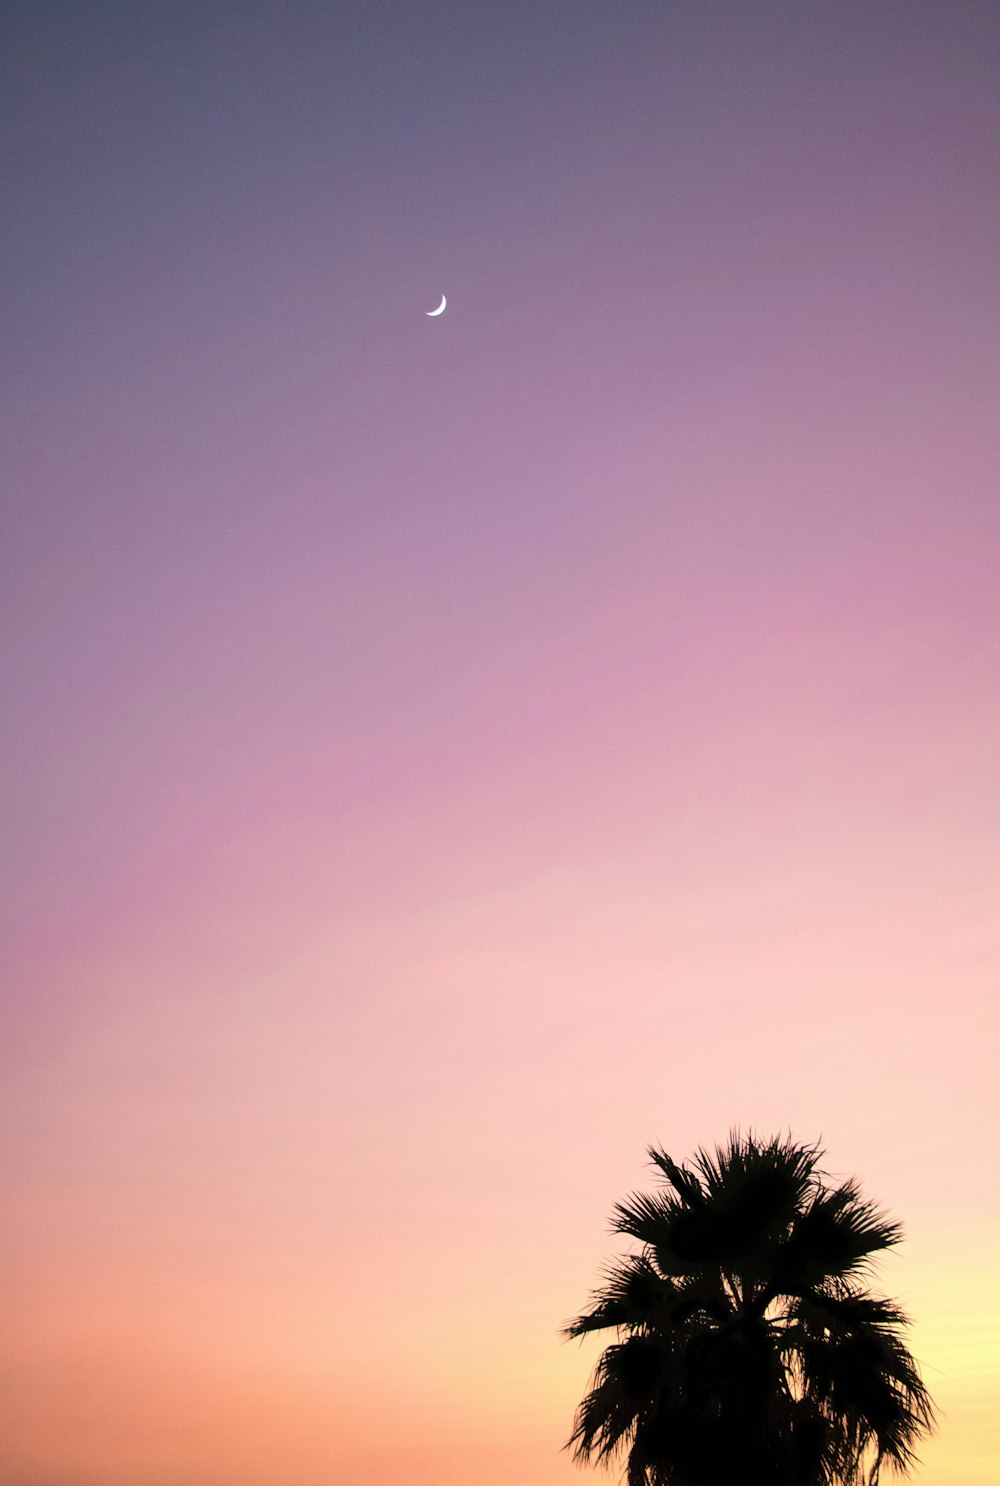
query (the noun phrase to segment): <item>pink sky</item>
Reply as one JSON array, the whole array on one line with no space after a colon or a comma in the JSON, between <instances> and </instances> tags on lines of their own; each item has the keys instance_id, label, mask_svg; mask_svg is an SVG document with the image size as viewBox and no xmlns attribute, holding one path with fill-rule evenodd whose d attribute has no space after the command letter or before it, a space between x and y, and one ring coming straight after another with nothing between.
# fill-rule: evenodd
<instances>
[{"instance_id":1,"label":"pink sky","mask_svg":"<svg viewBox=\"0 0 1000 1486\"><path fill-rule=\"evenodd\" d=\"M585 1478L560 1451L597 1352L558 1341L613 1250L611 1205L647 1182L649 1142L681 1158L737 1125L824 1141L830 1171L857 1175L908 1234L881 1277L915 1316L913 1345L943 1417L916 1479L924 1486L990 1486L997 1469L995 1345L998 761L996 218L998 16L992 5L592 4L194 6L13 6L6 62L8 235L3 666L7 711L4 1333L2 1479L11 1486L555 1485Z\"/></svg>"}]
</instances>

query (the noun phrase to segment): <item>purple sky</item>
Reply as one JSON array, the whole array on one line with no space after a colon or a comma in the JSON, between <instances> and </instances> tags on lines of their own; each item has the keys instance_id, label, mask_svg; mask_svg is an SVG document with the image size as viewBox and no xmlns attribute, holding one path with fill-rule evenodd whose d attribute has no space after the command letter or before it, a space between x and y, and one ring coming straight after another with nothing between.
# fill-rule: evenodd
<instances>
[{"instance_id":1,"label":"purple sky","mask_svg":"<svg viewBox=\"0 0 1000 1486\"><path fill-rule=\"evenodd\" d=\"M996 1201L982 1181L993 1152L998 761L998 9L991 3L524 2L6 4L1 20L3 565L5 1065L13 1222L1 1255L14 1309L4 1359L16 1422L0 1456L10 1486L248 1486L356 1480L465 1483L472 1449L482 1485L559 1486L575 1474L560 1450L590 1362L555 1340L610 1248L603 1222L657 1140L679 1157L741 1123L827 1141L834 1170L856 1171L908 1226L911 1266L888 1279L922 1322L918 1352L952 1422L927 1453L924 1486L988 1486L988 1399L998 1364L978 1296ZM425 1363L418 1408L404 1337L417 1335Z\"/></svg>"}]
</instances>

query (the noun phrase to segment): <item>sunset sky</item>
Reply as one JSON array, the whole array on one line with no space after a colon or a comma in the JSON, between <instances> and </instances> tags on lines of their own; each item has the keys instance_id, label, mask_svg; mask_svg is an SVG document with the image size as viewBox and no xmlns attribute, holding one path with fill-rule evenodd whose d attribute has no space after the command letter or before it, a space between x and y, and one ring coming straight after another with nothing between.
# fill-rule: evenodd
<instances>
[{"instance_id":1,"label":"sunset sky","mask_svg":"<svg viewBox=\"0 0 1000 1486\"><path fill-rule=\"evenodd\" d=\"M880 1281L915 1317L911 1342L942 1417L916 1478L921 1486L992 1486L998 1473L996 1094L1000 844L1000 372L998 302L1000 8L985 0L7 0L0 19L4 766L3 1293L0 1477L5 1486L539 1486L603 1480L561 1452L599 1348L559 1340L620 1243L608 1231L613 1202L652 1183L648 1143L682 1158L736 1126L823 1142L828 1172L854 1176L907 1230Z\"/></svg>"}]
</instances>

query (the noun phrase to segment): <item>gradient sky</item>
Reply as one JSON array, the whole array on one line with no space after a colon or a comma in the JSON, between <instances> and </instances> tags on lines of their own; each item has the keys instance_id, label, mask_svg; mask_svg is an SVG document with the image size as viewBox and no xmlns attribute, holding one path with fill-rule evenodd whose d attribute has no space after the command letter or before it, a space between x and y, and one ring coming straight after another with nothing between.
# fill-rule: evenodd
<instances>
[{"instance_id":1,"label":"gradient sky","mask_svg":"<svg viewBox=\"0 0 1000 1486\"><path fill-rule=\"evenodd\" d=\"M4 997L3 1480L6 1486L559 1486L588 1479L560 1451L598 1351L558 1341L612 1253L611 1204L649 1181L648 1142L683 1157L738 1125L824 1142L830 1172L855 1175L907 1228L881 1278L915 1315L913 1345L943 1416L918 1477L923 1486L988 1486L997 1476L995 1092L1000 732L997 281L999 9L989 0L461 0L9 1L3 8L3 368Z\"/></svg>"}]
</instances>

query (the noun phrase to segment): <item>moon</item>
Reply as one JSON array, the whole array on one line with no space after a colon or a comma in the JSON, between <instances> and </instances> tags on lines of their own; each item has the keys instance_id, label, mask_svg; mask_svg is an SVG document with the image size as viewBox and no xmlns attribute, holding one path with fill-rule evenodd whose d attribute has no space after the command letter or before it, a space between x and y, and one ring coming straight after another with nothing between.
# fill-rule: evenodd
<instances>
[{"instance_id":1,"label":"moon","mask_svg":"<svg viewBox=\"0 0 1000 1486\"><path fill-rule=\"evenodd\" d=\"M424 312L430 317L436 317L443 313L447 302L445 295L442 295L441 302L438 308L432 311Z\"/></svg>"}]
</instances>

